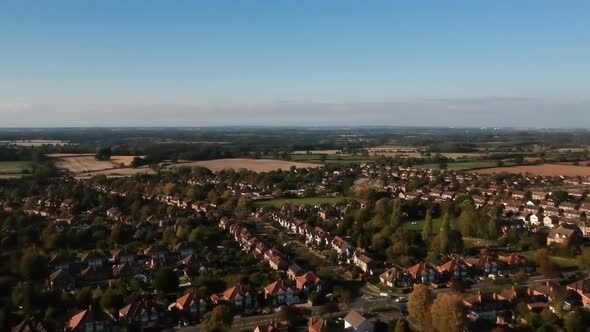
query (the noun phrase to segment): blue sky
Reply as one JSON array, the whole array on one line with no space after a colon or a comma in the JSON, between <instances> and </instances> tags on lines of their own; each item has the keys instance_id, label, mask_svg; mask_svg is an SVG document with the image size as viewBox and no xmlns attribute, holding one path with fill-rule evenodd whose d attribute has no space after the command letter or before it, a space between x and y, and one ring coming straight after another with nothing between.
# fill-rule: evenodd
<instances>
[{"instance_id":1,"label":"blue sky","mask_svg":"<svg viewBox=\"0 0 590 332\"><path fill-rule=\"evenodd\" d=\"M586 127L590 125L590 1L343 1L148 1L47 1L5 0L0 2L0 115L3 120L0 126L41 126L258 125L396 125Z\"/></svg>"}]
</instances>

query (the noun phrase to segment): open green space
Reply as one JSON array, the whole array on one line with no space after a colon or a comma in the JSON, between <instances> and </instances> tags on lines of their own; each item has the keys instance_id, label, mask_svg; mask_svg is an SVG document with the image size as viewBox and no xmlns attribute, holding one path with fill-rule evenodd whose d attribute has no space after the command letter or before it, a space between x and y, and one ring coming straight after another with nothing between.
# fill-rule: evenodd
<instances>
[{"instance_id":1,"label":"open green space","mask_svg":"<svg viewBox=\"0 0 590 332\"><path fill-rule=\"evenodd\" d=\"M468 161L470 162L465 162L447 163L447 170L461 171L475 169L487 168L496 167L497 165L496 161ZM430 169L440 169L440 164L422 164L420 165L416 165L413 167L423 169L425 168Z\"/></svg>"},{"instance_id":2,"label":"open green space","mask_svg":"<svg viewBox=\"0 0 590 332\"><path fill-rule=\"evenodd\" d=\"M31 173L34 165L32 162L20 161L2 161L0 164L0 179L19 178Z\"/></svg>"},{"instance_id":3,"label":"open green space","mask_svg":"<svg viewBox=\"0 0 590 332\"><path fill-rule=\"evenodd\" d=\"M576 258L574 257L564 257L556 256L550 255L552 256L548 256L551 261L556 264L561 268L567 269L572 268L578 268L578 263ZM526 251L526 252L519 253L528 260L530 261L534 261L535 253L535 251Z\"/></svg>"},{"instance_id":4,"label":"open green space","mask_svg":"<svg viewBox=\"0 0 590 332\"><path fill-rule=\"evenodd\" d=\"M353 200L356 198L350 197L312 197L308 198L295 198L275 199L255 202L254 205L257 207L272 206L277 207L281 207L287 204L298 206L305 205L333 204L339 203L348 200Z\"/></svg>"},{"instance_id":5,"label":"open green space","mask_svg":"<svg viewBox=\"0 0 590 332\"><path fill-rule=\"evenodd\" d=\"M422 231L424 226L425 220L411 220L407 221L404 221L401 226L402 228L407 230ZM433 234L437 234L439 233L442 226L442 218L433 218Z\"/></svg>"}]
</instances>

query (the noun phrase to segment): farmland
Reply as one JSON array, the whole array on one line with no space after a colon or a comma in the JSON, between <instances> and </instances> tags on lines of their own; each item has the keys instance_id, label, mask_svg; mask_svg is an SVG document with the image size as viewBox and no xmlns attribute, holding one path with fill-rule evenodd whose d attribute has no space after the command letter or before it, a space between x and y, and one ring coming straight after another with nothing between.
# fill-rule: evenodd
<instances>
[{"instance_id":1,"label":"farmland","mask_svg":"<svg viewBox=\"0 0 590 332\"><path fill-rule=\"evenodd\" d=\"M114 156L108 161L102 161L96 160L94 154L48 154L47 157L51 158L56 168L66 171L73 174L77 177L90 177L96 175L102 174L110 176L130 176L139 173L148 173L153 172L150 168L139 169L128 167L135 156Z\"/></svg>"},{"instance_id":2,"label":"farmland","mask_svg":"<svg viewBox=\"0 0 590 332\"><path fill-rule=\"evenodd\" d=\"M4 141L0 141L0 144L5 144L17 146L28 147L38 147L46 145L52 145L59 146L69 144L67 141L57 140L37 140L34 139L30 140L24 140Z\"/></svg>"},{"instance_id":3,"label":"farmland","mask_svg":"<svg viewBox=\"0 0 590 332\"><path fill-rule=\"evenodd\" d=\"M310 205L330 204L334 204L342 202L348 200L355 200L351 197L313 197L309 198L292 198L276 199L256 202L253 204L257 207L272 206L277 207L281 207L288 204L293 206Z\"/></svg>"},{"instance_id":4,"label":"farmland","mask_svg":"<svg viewBox=\"0 0 590 332\"><path fill-rule=\"evenodd\" d=\"M287 170L294 166L298 168L316 168L322 166L318 164L297 162L265 159L256 159L234 158L232 159L220 159L194 162L180 163L174 164L173 167L186 167L199 166L207 168L215 172L228 169L246 169L257 172L266 172L278 170L278 169Z\"/></svg>"},{"instance_id":5,"label":"farmland","mask_svg":"<svg viewBox=\"0 0 590 332\"><path fill-rule=\"evenodd\" d=\"M294 153L290 155L291 160L296 162L315 163L320 164L324 163L326 164L330 163L345 164L359 164L368 162L376 158L360 155L352 155L330 154L314 154L316 153L304 154ZM325 158L325 162L322 161L322 158Z\"/></svg>"},{"instance_id":6,"label":"farmland","mask_svg":"<svg viewBox=\"0 0 590 332\"><path fill-rule=\"evenodd\" d=\"M521 166L499 167L475 170L471 172L482 174L509 173L531 174L541 176L590 176L590 167L586 166L563 165L557 164L545 164L541 165L529 165Z\"/></svg>"},{"instance_id":7,"label":"farmland","mask_svg":"<svg viewBox=\"0 0 590 332\"><path fill-rule=\"evenodd\" d=\"M31 172L34 164L32 162L12 161L4 161L0 163L0 179L16 178L20 178L26 174Z\"/></svg>"},{"instance_id":8,"label":"farmland","mask_svg":"<svg viewBox=\"0 0 590 332\"><path fill-rule=\"evenodd\" d=\"M111 169L94 171L90 172L78 173L75 177L79 179L88 178L98 175L105 175L109 177L123 177L132 176L138 174L155 174L155 171L148 167L141 167L137 168L127 167L122 167L120 168L115 168Z\"/></svg>"},{"instance_id":9,"label":"farmland","mask_svg":"<svg viewBox=\"0 0 590 332\"><path fill-rule=\"evenodd\" d=\"M460 171L478 169L483 169L497 166L495 161L471 161L469 162L465 162L447 163L447 169L449 170ZM441 165L437 164L424 164L420 165L415 165L415 167L421 169L426 168L439 169Z\"/></svg>"}]
</instances>

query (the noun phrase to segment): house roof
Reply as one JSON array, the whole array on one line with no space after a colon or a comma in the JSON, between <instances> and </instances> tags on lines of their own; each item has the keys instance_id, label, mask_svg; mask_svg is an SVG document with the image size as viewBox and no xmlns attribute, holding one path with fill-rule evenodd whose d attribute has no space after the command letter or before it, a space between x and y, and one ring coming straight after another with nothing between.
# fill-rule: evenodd
<instances>
[{"instance_id":1,"label":"house roof","mask_svg":"<svg viewBox=\"0 0 590 332\"><path fill-rule=\"evenodd\" d=\"M44 323L38 320L33 317L27 317L20 323L16 326L11 329L11 332L32 332L41 331L46 329L46 327Z\"/></svg>"},{"instance_id":2,"label":"house roof","mask_svg":"<svg viewBox=\"0 0 590 332\"><path fill-rule=\"evenodd\" d=\"M49 280L53 282L57 281L58 280L64 280L73 281L73 277L71 276L69 272L68 272L64 270L60 269L54 272L49 276Z\"/></svg>"},{"instance_id":3,"label":"house roof","mask_svg":"<svg viewBox=\"0 0 590 332\"><path fill-rule=\"evenodd\" d=\"M380 278L386 282L390 282L393 283L398 278L399 274L403 272L400 268L394 267L393 267L383 272L380 276Z\"/></svg>"},{"instance_id":4,"label":"house roof","mask_svg":"<svg viewBox=\"0 0 590 332\"><path fill-rule=\"evenodd\" d=\"M427 271L432 270L425 262L421 262L407 269L408 273L410 273L413 277L414 278L418 278L422 273Z\"/></svg>"},{"instance_id":5,"label":"house roof","mask_svg":"<svg viewBox=\"0 0 590 332\"><path fill-rule=\"evenodd\" d=\"M153 300L148 298L145 298L138 301L136 301L126 306L119 310L119 317L129 319L139 318L145 313L149 314L160 311L156 304Z\"/></svg>"},{"instance_id":6,"label":"house roof","mask_svg":"<svg viewBox=\"0 0 590 332\"><path fill-rule=\"evenodd\" d=\"M296 264L294 263L289 266L288 271L293 273L295 276L299 276L306 272L305 271L305 270Z\"/></svg>"},{"instance_id":7,"label":"house roof","mask_svg":"<svg viewBox=\"0 0 590 332\"><path fill-rule=\"evenodd\" d=\"M573 290L582 294L585 294L585 296L590 297L590 277L587 277L584 279L568 285L567 286L568 289Z\"/></svg>"},{"instance_id":8,"label":"house roof","mask_svg":"<svg viewBox=\"0 0 590 332\"><path fill-rule=\"evenodd\" d=\"M321 282L320 278L317 276L312 272L308 272L296 278L297 288L301 289L302 288L307 284L317 285Z\"/></svg>"},{"instance_id":9,"label":"house roof","mask_svg":"<svg viewBox=\"0 0 590 332\"><path fill-rule=\"evenodd\" d=\"M459 268L463 268L468 267L468 264L463 260L459 258L453 258L441 265L438 268L440 272L452 272Z\"/></svg>"},{"instance_id":10,"label":"house roof","mask_svg":"<svg viewBox=\"0 0 590 332\"><path fill-rule=\"evenodd\" d=\"M158 244L153 244L145 249L144 252L145 255L150 255L156 253L162 252L166 252L167 250L168 249Z\"/></svg>"},{"instance_id":11,"label":"house roof","mask_svg":"<svg viewBox=\"0 0 590 332\"><path fill-rule=\"evenodd\" d=\"M523 257L515 253L513 253L507 256L499 256L498 259L503 262L509 265L518 265L525 264L527 260Z\"/></svg>"},{"instance_id":12,"label":"house roof","mask_svg":"<svg viewBox=\"0 0 590 332\"><path fill-rule=\"evenodd\" d=\"M226 290L225 292L220 295L222 296L213 295L212 298L216 303L218 300L222 300L230 302L235 300L238 296L245 297L250 295L250 288L249 286L245 284L240 283L235 286Z\"/></svg>"},{"instance_id":13,"label":"house roof","mask_svg":"<svg viewBox=\"0 0 590 332\"><path fill-rule=\"evenodd\" d=\"M267 324L261 325L257 325L254 330L254 332L267 332L286 331L288 327L288 326L278 322L277 322L272 321Z\"/></svg>"},{"instance_id":14,"label":"house roof","mask_svg":"<svg viewBox=\"0 0 590 332\"><path fill-rule=\"evenodd\" d=\"M115 320L111 315L104 311L100 310L93 306L89 306L89 308L80 312L72 317L69 322L69 326L71 329L75 329L83 322L109 321L111 322Z\"/></svg>"},{"instance_id":15,"label":"house roof","mask_svg":"<svg viewBox=\"0 0 590 332\"><path fill-rule=\"evenodd\" d=\"M344 321L351 325L352 327L357 328L363 324L367 319L361 315L361 314L354 310L352 310L345 316Z\"/></svg>"},{"instance_id":16,"label":"house roof","mask_svg":"<svg viewBox=\"0 0 590 332\"><path fill-rule=\"evenodd\" d=\"M327 321L320 317L313 317L309 319L308 328L308 332L322 332L327 331L328 328Z\"/></svg>"},{"instance_id":17,"label":"house roof","mask_svg":"<svg viewBox=\"0 0 590 332\"><path fill-rule=\"evenodd\" d=\"M367 264L370 264L375 261L371 258L363 254L364 255L359 256L358 260L359 260Z\"/></svg>"},{"instance_id":18,"label":"house roof","mask_svg":"<svg viewBox=\"0 0 590 332\"><path fill-rule=\"evenodd\" d=\"M576 228L572 227L568 227L560 226L559 227L552 229L549 233L547 237L550 238L571 238L576 232Z\"/></svg>"},{"instance_id":19,"label":"house roof","mask_svg":"<svg viewBox=\"0 0 590 332\"><path fill-rule=\"evenodd\" d=\"M507 299L505 300L511 301L528 296L530 293L528 287L524 286L513 286L511 287L503 290L499 293L496 295L500 298Z\"/></svg>"},{"instance_id":20,"label":"house roof","mask_svg":"<svg viewBox=\"0 0 590 332\"><path fill-rule=\"evenodd\" d=\"M284 279L280 279L264 287L265 293L266 295L270 294L272 295L277 293L281 290L285 291L291 288L289 286L287 283Z\"/></svg>"},{"instance_id":21,"label":"house roof","mask_svg":"<svg viewBox=\"0 0 590 332\"><path fill-rule=\"evenodd\" d=\"M176 304L177 308L182 310L186 308L190 307L196 304L200 304L206 302L203 297L201 297L196 291L192 291L188 293L187 293L176 300Z\"/></svg>"},{"instance_id":22,"label":"house roof","mask_svg":"<svg viewBox=\"0 0 590 332\"><path fill-rule=\"evenodd\" d=\"M91 250L82 256L81 260L83 261L81 262L86 262L87 260L94 259L104 259L105 257L103 253L97 250Z\"/></svg>"},{"instance_id":23,"label":"house roof","mask_svg":"<svg viewBox=\"0 0 590 332\"><path fill-rule=\"evenodd\" d=\"M181 242L180 242L174 246L173 245L172 251L176 253L181 251L182 250L192 248L192 247L187 241L183 241Z\"/></svg>"},{"instance_id":24,"label":"house roof","mask_svg":"<svg viewBox=\"0 0 590 332\"><path fill-rule=\"evenodd\" d=\"M134 255L136 254L131 252L125 247L122 248L117 250L116 249L113 253L113 259L117 259L123 257L121 256L130 255Z\"/></svg>"}]
</instances>

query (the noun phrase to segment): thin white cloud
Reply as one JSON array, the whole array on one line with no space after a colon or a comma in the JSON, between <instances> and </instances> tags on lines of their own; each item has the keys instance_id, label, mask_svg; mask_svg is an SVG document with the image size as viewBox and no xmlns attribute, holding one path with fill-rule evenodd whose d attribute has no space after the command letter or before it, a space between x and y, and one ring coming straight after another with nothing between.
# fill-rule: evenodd
<instances>
[{"instance_id":1,"label":"thin white cloud","mask_svg":"<svg viewBox=\"0 0 590 332\"><path fill-rule=\"evenodd\" d=\"M18 116L4 116L0 127L42 127L93 126L201 126L242 125L284 125L324 126L379 125L429 126L548 127L590 127L590 100L547 100L531 98L505 97L488 97L483 98L421 98L392 101L354 102L316 101L305 100L300 102L291 100L215 101L185 103L101 104L86 105L81 103L60 105L55 103L27 103L23 100L0 103L0 114L18 110Z\"/></svg>"}]
</instances>

